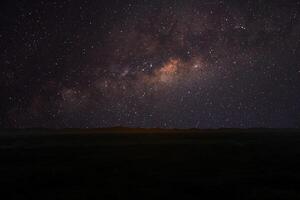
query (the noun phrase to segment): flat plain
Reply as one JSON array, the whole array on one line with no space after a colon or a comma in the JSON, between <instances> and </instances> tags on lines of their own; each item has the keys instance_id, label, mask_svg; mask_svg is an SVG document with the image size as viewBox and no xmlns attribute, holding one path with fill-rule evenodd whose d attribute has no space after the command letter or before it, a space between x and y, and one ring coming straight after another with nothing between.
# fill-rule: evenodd
<instances>
[{"instance_id":1,"label":"flat plain","mask_svg":"<svg viewBox=\"0 0 300 200\"><path fill-rule=\"evenodd\" d=\"M0 130L0 181L3 199L127 199L131 198L146 199L202 199L218 199L222 198L239 199L300 199L300 135L299 130L289 129L253 129L183 130L143 129L120 128L107 129L70 129L54 130L40 129Z\"/></svg>"}]
</instances>

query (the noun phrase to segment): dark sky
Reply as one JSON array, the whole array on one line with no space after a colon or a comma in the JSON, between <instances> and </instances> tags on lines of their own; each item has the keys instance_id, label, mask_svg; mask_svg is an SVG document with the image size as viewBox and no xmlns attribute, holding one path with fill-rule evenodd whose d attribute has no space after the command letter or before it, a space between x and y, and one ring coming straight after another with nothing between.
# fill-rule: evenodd
<instances>
[{"instance_id":1,"label":"dark sky","mask_svg":"<svg viewBox=\"0 0 300 200\"><path fill-rule=\"evenodd\" d=\"M205 128L234 127L238 128L257 127L300 127L300 1L275 1L271 0L249 1L215 1L211 0L159 1L154 0L134 1L65 0L49 1L39 1L20 0L16 1L1 1L0 12L0 42L1 46L0 53L1 72L0 77L0 127L49 127L53 128L74 127L95 127L128 126L132 127Z\"/></svg>"}]
</instances>

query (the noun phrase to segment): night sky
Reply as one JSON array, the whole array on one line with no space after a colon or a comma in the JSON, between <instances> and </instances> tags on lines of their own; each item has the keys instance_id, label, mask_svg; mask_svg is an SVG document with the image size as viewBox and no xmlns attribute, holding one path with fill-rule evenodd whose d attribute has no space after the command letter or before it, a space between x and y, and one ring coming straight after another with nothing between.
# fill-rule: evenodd
<instances>
[{"instance_id":1,"label":"night sky","mask_svg":"<svg viewBox=\"0 0 300 200\"><path fill-rule=\"evenodd\" d=\"M200 0L164 1L149 0L133 1L62 0L52 1L1 1L0 10L0 70L0 127L7 128L42 127L53 128L77 127L86 128L120 126L137 127L188 128L216 128L225 127L241 128L256 127L279 128L300 128L300 1L273 1L269 0L229 1Z\"/></svg>"}]
</instances>

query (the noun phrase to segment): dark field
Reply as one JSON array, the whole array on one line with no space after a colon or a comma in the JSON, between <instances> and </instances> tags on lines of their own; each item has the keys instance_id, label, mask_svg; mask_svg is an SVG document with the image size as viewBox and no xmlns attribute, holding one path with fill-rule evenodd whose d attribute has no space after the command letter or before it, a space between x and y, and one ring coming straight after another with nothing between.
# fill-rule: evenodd
<instances>
[{"instance_id":1,"label":"dark field","mask_svg":"<svg viewBox=\"0 0 300 200\"><path fill-rule=\"evenodd\" d=\"M129 129L85 130L63 130L55 131L42 130L2 130L0 138L0 167L1 199L127 199L131 198L146 199L156 199L160 198L171 199L225 199L300 199L300 134L295 130L248 130L214 130L200 131L192 130L183 132L179 130L147 130Z\"/></svg>"}]
</instances>

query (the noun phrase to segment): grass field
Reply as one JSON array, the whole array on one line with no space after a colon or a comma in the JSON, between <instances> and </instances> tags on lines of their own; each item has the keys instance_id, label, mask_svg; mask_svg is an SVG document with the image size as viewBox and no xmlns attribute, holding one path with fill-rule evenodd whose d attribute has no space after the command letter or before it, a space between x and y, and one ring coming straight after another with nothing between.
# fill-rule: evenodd
<instances>
[{"instance_id":1,"label":"grass field","mask_svg":"<svg viewBox=\"0 0 300 200\"><path fill-rule=\"evenodd\" d=\"M34 130L2 130L0 136L0 179L2 199L126 199L130 198L147 199L156 199L160 198L173 199L271 199L300 199L300 134L295 130L225 130L161 130L129 129L115 128L117 129L87 130L48 130L44 129Z\"/></svg>"}]
</instances>

